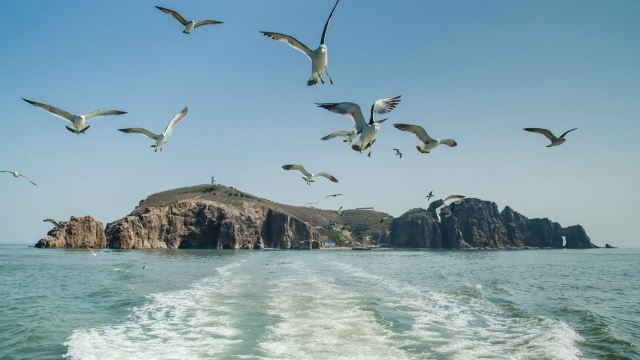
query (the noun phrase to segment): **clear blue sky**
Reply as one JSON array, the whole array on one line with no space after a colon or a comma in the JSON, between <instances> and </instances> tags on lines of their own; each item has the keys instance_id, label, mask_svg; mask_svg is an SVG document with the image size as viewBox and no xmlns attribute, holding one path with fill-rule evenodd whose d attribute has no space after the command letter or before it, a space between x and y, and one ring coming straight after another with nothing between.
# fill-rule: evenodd
<instances>
[{"instance_id":1,"label":"clear blue sky","mask_svg":"<svg viewBox=\"0 0 640 360\"><path fill-rule=\"evenodd\" d=\"M38 188L4 175L0 179L0 243L35 243L50 228L41 218L91 214L106 223L126 215L143 198L156 191L207 182L214 172L222 183L280 202L295 204L319 201L324 208L372 206L396 216L413 207L425 206L424 194L432 189L438 196L459 193L495 201L501 207L508 205L530 217L548 217L564 225L583 224L595 242L640 247L637 229L640 186L640 0L437 1L411 0L395 1L341 0L328 35L330 71L337 85L307 88L310 63L303 55L258 33L260 29L290 34L315 49L333 0L208 1L60 1L4 0L0 5L0 105L4 112L0 137L0 168L21 170L40 184ZM318 138L334 130L349 127L351 120L315 107L314 102L353 101L368 106L375 99L400 94L404 100L382 128L372 159L352 151L339 141L322 143ZM75 136L64 129L65 123L21 101L21 97L52 104L75 113L85 113L101 107L128 111L128 115L96 119L85 136ZM153 153L146 138L116 132L121 127L142 126L159 131L186 104L191 109L161 153ZM427 157L416 152L417 139L392 128L393 121L421 124L435 137L453 137L459 142L458 148L439 148ZM186 37L175 20L153 8L154 4L176 9L189 18L223 20L225 25L199 28ZM327 170L341 179L338 185L321 181L308 188L298 175L281 170L283 163L301 163L313 171ZM527 126L546 127L558 132L578 126L564 146L548 149L544 138L520 130ZM345 192L344 198L324 200L326 193ZM395 146L405 153L401 161L392 154Z\"/></svg>"}]
</instances>

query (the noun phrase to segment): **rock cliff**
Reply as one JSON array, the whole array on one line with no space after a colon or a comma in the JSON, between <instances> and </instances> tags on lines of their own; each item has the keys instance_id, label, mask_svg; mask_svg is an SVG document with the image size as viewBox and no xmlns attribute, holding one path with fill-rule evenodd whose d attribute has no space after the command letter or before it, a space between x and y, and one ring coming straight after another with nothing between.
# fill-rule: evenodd
<instances>
[{"instance_id":1,"label":"rock cliff","mask_svg":"<svg viewBox=\"0 0 640 360\"><path fill-rule=\"evenodd\" d=\"M442 200L434 201L428 209L412 209L396 219L385 213L366 210L346 210L341 214L334 211L280 204L245 193L231 187L201 185L167 191L152 195L142 201L130 214L119 220L108 224L104 231L102 224L89 217L72 217L70 221L61 223L36 244L37 247L83 247L129 249L170 248L203 248L242 249L266 248L291 249L319 248L324 242L332 242L340 246L351 246L361 244L383 244L394 247L446 249L542 247L561 248L565 236L567 248L588 248L595 247L580 224L563 229L559 224L546 219L529 219L507 206L501 213L495 203L476 199L468 199L453 206L444 207L440 213L440 222L435 209L442 204Z\"/></svg>"},{"instance_id":2,"label":"rock cliff","mask_svg":"<svg viewBox=\"0 0 640 360\"><path fill-rule=\"evenodd\" d=\"M39 248L105 248L107 245L103 224L97 221L89 215L82 217L71 217L69 221L60 222L55 228L49 231L46 237L38 241L35 246Z\"/></svg>"},{"instance_id":3,"label":"rock cliff","mask_svg":"<svg viewBox=\"0 0 640 360\"><path fill-rule=\"evenodd\" d=\"M548 219L529 219L508 207L499 213L496 203L471 198L452 206L444 207L440 212L441 222L436 221L435 209L442 204L441 200L434 202L427 210L415 209L409 211L393 221L388 241L391 246L400 247L427 248L462 249L471 248L518 248L527 247L550 248L563 248L563 234L566 238L566 248L589 248L594 246L582 227L578 225L563 229L561 225Z\"/></svg>"}]
</instances>

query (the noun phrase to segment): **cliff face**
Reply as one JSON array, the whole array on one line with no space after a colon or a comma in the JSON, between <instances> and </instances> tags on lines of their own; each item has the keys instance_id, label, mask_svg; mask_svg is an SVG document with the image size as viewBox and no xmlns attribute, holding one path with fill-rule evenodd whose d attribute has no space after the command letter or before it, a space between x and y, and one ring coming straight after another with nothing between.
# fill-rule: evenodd
<instances>
[{"instance_id":1,"label":"cliff face","mask_svg":"<svg viewBox=\"0 0 640 360\"><path fill-rule=\"evenodd\" d=\"M593 247L583 228L578 225L565 229L559 224L547 219L529 219L508 207L499 213L496 203L475 199L468 199L453 206L445 207L440 211L441 223L436 221L435 209L442 204L440 200L431 204L431 206L421 214L414 209L395 219L391 225L390 245L400 247L460 249L471 248L501 248L542 247L563 248L563 233L567 240L567 248L586 248ZM422 231L426 228L432 229L429 231Z\"/></svg>"},{"instance_id":2,"label":"cliff face","mask_svg":"<svg viewBox=\"0 0 640 360\"><path fill-rule=\"evenodd\" d=\"M35 246L39 248L105 248L107 244L103 228L103 224L97 221L90 216L73 217L68 221L61 222L53 229L49 231L46 237L38 241Z\"/></svg>"},{"instance_id":3,"label":"cliff face","mask_svg":"<svg viewBox=\"0 0 640 360\"><path fill-rule=\"evenodd\" d=\"M598 246L592 244L583 227L579 225L574 225L564 229L564 235L566 239L566 248L579 249L597 248ZM609 247L612 247L608 244L605 244Z\"/></svg>"},{"instance_id":4,"label":"cliff face","mask_svg":"<svg viewBox=\"0 0 640 360\"><path fill-rule=\"evenodd\" d=\"M279 211L259 206L230 206L205 200L184 200L167 206L138 209L122 219L107 225L106 231L109 247L124 249L159 248L201 248L248 249L268 247L285 249L309 247L309 241L315 241L316 245L325 239L313 227L299 219Z\"/></svg>"},{"instance_id":5,"label":"cliff face","mask_svg":"<svg viewBox=\"0 0 640 360\"><path fill-rule=\"evenodd\" d=\"M348 246L360 244L386 244L393 247L428 248L441 249L546 247L561 248L565 236L568 248L594 248L582 227L577 225L564 229L558 224L547 219L529 219L507 207L500 213L495 203L470 198L456 205L443 208L438 216L435 209L442 204L442 200L433 201L428 209L412 209L398 218L377 211L345 210L341 215L334 211L283 205L245 193L231 187L202 185L172 190L152 195L143 201L127 216L110 224L103 230L102 224L89 217L72 217L70 221L61 223L36 244L37 247L81 247L131 249L166 248L210 248L243 249L263 248L296 249L319 248L323 242L332 241L339 245Z\"/></svg>"}]
</instances>

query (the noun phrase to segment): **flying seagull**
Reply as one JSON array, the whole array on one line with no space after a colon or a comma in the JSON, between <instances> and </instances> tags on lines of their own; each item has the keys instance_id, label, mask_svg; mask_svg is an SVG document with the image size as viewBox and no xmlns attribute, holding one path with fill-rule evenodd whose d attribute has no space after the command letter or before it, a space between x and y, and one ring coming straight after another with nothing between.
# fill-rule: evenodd
<instances>
[{"instance_id":1,"label":"flying seagull","mask_svg":"<svg viewBox=\"0 0 640 360\"><path fill-rule=\"evenodd\" d=\"M342 209L344 208L341 206L340 206L338 210L337 211L337 212L339 216L343 216L343 214L344 214Z\"/></svg>"},{"instance_id":2,"label":"flying seagull","mask_svg":"<svg viewBox=\"0 0 640 360\"><path fill-rule=\"evenodd\" d=\"M375 143L380 126L386 119L378 120L374 120L374 113L383 114L390 112L397 107L401 100L401 96L381 99L375 101L370 110L370 118L368 124L359 105L351 102L333 103L318 103L315 105L335 113L349 116L353 121L356 133L360 135L359 140L352 147L353 150L361 152L369 148ZM368 156L371 157L371 151L369 151Z\"/></svg>"},{"instance_id":3,"label":"flying seagull","mask_svg":"<svg viewBox=\"0 0 640 360\"><path fill-rule=\"evenodd\" d=\"M16 171L2 170L0 172L4 173L8 173L15 177L15 178L22 177L29 181L29 182L35 186L37 186L38 185L26 176Z\"/></svg>"},{"instance_id":4,"label":"flying seagull","mask_svg":"<svg viewBox=\"0 0 640 360\"><path fill-rule=\"evenodd\" d=\"M56 107L22 98L26 102L47 112L72 124L71 126L66 126L66 129L75 134L84 134L90 127L90 125L86 125L86 122L92 119L102 116L127 114L126 112L117 110L110 110L100 109L84 115L75 115Z\"/></svg>"},{"instance_id":5,"label":"flying seagull","mask_svg":"<svg viewBox=\"0 0 640 360\"><path fill-rule=\"evenodd\" d=\"M416 125L397 123L393 126L402 131L410 132L417 136L418 138L423 144L422 146L416 146L417 150L422 153L430 153L433 149L439 145L443 144L448 146L453 147L457 146L457 142L452 139L434 139L429 136L425 129L420 126Z\"/></svg>"},{"instance_id":6,"label":"flying seagull","mask_svg":"<svg viewBox=\"0 0 640 360\"><path fill-rule=\"evenodd\" d=\"M184 107L179 113L175 115L166 128L163 133L159 134L153 133L146 129L142 128L131 128L119 129L119 131L126 133L133 133L143 135L153 140L155 140L155 144L150 147L155 148L154 152L157 152L158 150L162 151L163 145L167 142L173 131L176 125L187 115L188 107Z\"/></svg>"},{"instance_id":7,"label":"flying seagull","mask_svg":"<svg viewBox=\"0 0 640 360\"><path fill-rule=\"evenodd\" d=\"M434 197L433 191L431 191L425 196L427 199L427 201L430 201L431 198Z\"/></svg>"},{"instance_id":8,"label":"flying seagull","mask_svg":"<svg viewBox=\"0 0 640 360\"><path fill-rule=\"evenodd\" d=\"M42 220L44 221L42 222L48 222L52 224L56 227L59 227L60 225L60 223L55 220L51 218L47 218Z\"/></svg>"},{"instance_id":9,"label":"flying seagull","mask_svg":"<svg viewBox=\"0 0 640 360\"><path fill-rule=\"evenodd\" d=\"M91 253L92 256L97 256L97 254L95 253L91 247L89 247L89 249Z\"/></svg>"},{"instance_id":10,"label":"flying seagull","mask_svg":"<svg viewBox=\"0 0 640 360\"><path fill-rule=\"evenodd\" d=\"M392 149L395 151L395 155L398 156L399 156L400 160L401 159L403 155L401 151L400 153L400 150L396 148Z\"/></svg>"},{"instance_id":11,"label":"flying seagull","mask_svg":"<svg viewBox=\"0 0 640 360\"><path fill-rule=\"evenodd\" d=\"M304 176L302 177L309 186L311 183L315 182L316 177L321 176L319 177L324 177L328 179L333 182L339 182L334 176L330 174L325 172L321 172L316 174L309 173L303 166L295 164L288 165L284 165L281 167L285 170L296 170L301 172Z\"/></svg>"},{"instance_id":12,"label":"flying seagull","mask_svg":"<svg viewBox=\"0 0 640 360\"><path fill-rule=\"evenodd\" d=\"M344 195L342 194L330 194L332 195L327 195L326 198L335 197L333 198Z\"/></svg>"},{"instance_id":13,"label":"flying seagull","mask_svg":"<svg viewBox=\"0 0 640 360\"><path fill-rule=\"evenodd\" d=\"M176 11L165 8L159 6L155 6L156 8L165 13L170 15L180 22L184 27L183 34L190 34L193 29L201 26L208 25L214 25L221 24L224 22L212 20L192 21L194 20L188 21L181 15Z\"/></svg>"},{"instance_id":14,"label":"flying seagull","mask_svg":"<svg viewBox=\"0 0 640 360\"><path fill-rule=\"evenodd\" d=\"M333 14L340 0L337 0L325 24L321 38L320 45L316 50L312 51L305 45L293 37L288 35L273 32L261 31L261 33L270 38L285 43L308 56L311 60L311 76L307 82L307 86L311 86L316 85L320 81L323 85L325 82L321 74L326 73L329 79L329 82L333 85L334 83L328 71L328 50L326 44L326 35L329 24Z\"/></svg>"},{"instance_id":15,"label":"flying seagull","mask_svg":"<svg viewBox=\"0 0 640 360\"><path fill-rule=\"evenodd\" d=\"M462 195L451 195L449 196L443 200L443 202L440 206L435 209L438 223L439 222L441 222L440 212L444 207L449 206L453 207L456 204L466 199L466 197ZM447 203L448 201L452 201L448 204Z\"/></svg>"},{"instance_id":16,"label":"flying seagull","mask_svg":"<svg viewBox=\"0 0 640 360\"><path fill-rule=\"evenodd\" d=\"M523 130L530 132L541 134L552 142L546 147L551 147L561 145L566 141L565 136L569 133L578 129L574 128L565 132L559 137L557 137L549 130L541 128L524 128Z\"/></svg>"},{"instance_id":17,"label":"flying seagull","mask_svg":"<svg viewBox=\"0 0 640 360\"><path fill-rule=\"evenodd\" d=\"M342 137L346 138L342 141L350 145L355 137L356 137L356 135L355 131L342 130L338 130L325 136L320 139L323 140L328 140L332 139L336 137Z\"/></svg>"}]
</instances>

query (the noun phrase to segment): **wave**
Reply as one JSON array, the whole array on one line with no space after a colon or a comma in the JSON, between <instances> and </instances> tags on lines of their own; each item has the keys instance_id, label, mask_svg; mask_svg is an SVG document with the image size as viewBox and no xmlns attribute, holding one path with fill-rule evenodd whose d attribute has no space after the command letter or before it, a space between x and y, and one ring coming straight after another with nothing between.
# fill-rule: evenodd
<instances>
[{"instance_id":1,"label":"wave","mask_svg":"<svg viewBox=\"0 0 640 360\"><path fill-rule=\"evenodd\" d=\"M465 359L578 359L582 356L577 344L582 338L578 333L564 322L540 317L516 317L481 296L482 287L473 285L473 291L469 291L469 286L461 292L454 294L417 287L372 274L354 266L338 262L330 262L331 266L342 274L357 278L369 290L369 296L379 297L382 301L378 311L382 313L393 311L401 312L407 315L405 327L399 326L396 336L407 344L405 348L417 358L427 357Z\"/></svg>"},{"instance_id":2,"label":"wave","mask_svg":"<svg viewBox=\"0 0 640 360\"><path fill-rule=\"evenodd\" d=\"M240 265L240 261L216 269L216 276L201 280L193 284L188 289L150 295L148 303L134 310L123 323L96 328L75 330L64 344L68 350L65 357L72 359L142 359L211 358L223 352L228 346L241 341L242 331L234 326L234 317L233 306L226 301L248 279L235 275L231 270Z\"/></svg>"},{"instance_id":3,"label":"wave","mask_svg":"<svg viewBox=\"0 0 640 360\"><path fill-rule=\"evenodd\" d=\"M299 263L289 263L286 267L289 272L295 275L272 285L268 295L271 301L267 311L270 316L275 319L274 324L268 327L265 335L258 346L267 359L408 359L407 355L392 338L393 333L378 321L374 312L368 309L366 301L358 294L335 285L329 277L320 275L317 271L312 271Z\"/></svg>"}]
</instances>

